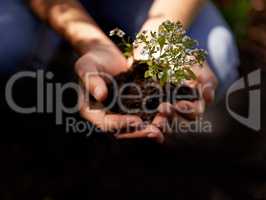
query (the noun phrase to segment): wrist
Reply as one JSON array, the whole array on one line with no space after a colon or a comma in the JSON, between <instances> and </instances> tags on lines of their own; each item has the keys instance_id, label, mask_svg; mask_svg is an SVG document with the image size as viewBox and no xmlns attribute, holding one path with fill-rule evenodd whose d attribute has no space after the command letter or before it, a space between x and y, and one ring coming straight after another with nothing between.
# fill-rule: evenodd
<instances>
[{"instance_id":1,"label":"wrist","mask_svg":"<svg viewBox=\"0 0 266 200\"><path fill-rule=\"evenodd\" d=\"M74 22L66 31L66 37L69 41L73 47L80 55L84 55L87 52L92 48L99 45L108 45L112 44L111 40L95 25L88 24L83 22L84 23L80 23Z\"/></svg>"},{"instance_id":2,"label":"wrist","mask_svg":"<svg viewBox=\"0 0 266 200\"><path fill-rule=\"evenodd\" d=\"M94 21L82 6L77 0L56 0L52 1L42 0L29 0L30 4L32 8L39 17L43 20L47 22L55 31L66 39L78 53L82 55L88 51L88 48L97 44L110 44L111 42L108 37L104 34Z\"/></svg>"},{"instance_id":3,"label":"wrist","mask_svg":"<svg viewBox=\"0 0 266 200\"><path fill-rule=\"evenodd\" d=\"M152 16L148 18L147 19L144 23L141 29L141 30L152 31L157 31L157 30L160 25L163 22L169 19L163 15L159 15L157 16Z\"/></svg>"}]
</instances>

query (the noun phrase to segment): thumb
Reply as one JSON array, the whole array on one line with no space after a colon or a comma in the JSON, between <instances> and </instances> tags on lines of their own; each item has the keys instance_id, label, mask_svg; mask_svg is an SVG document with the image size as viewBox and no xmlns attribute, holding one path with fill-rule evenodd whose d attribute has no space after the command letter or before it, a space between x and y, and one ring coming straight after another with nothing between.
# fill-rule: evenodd
<instances>
[{"instance_id":1,"label":"thumb","mask_svg":"<svg viewBox=\"0 0 266 200\"><path fill-rule=\"evenodd\" d=\"M84 85L87 91L98 101L103 101L107 98L108 92L107 86L106 83L101 76L95 73L87 73L83 81L84 81Z\"/></svg>"}]
</instances>

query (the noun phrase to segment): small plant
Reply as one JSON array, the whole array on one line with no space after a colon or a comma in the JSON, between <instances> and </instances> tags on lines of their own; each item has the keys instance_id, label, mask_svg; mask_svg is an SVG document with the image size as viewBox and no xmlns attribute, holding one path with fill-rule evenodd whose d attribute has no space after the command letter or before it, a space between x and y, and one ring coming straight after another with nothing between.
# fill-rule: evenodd
<instances>
[{"instance_id":1,"label":"small plant","mask_svg":"<svg viewBox=\"0 0 266 200\"><path fill-rule=\"evenodd\" d=\"M196 75L192 72L192 65L197 64L202 65L205 60L207 54L204 50L196 48L198 42L187 36L185 31L179 22L174 23L169 21L165 21L160 25L156 31L143 31L137 34L136 38L134 41L121 30L117 28L111 31L110 35L114 41L123 53L126 58L133 57L134 61L131 68L127 71L114 76L114 82L117 84L108 84L108 96L103 103L109 113L131 114L138 115L144 121L152 122L158 111L158 106L163 102L175 103L177 101L181 100L194 101L199 99L199 91L195 88L187 86L185 80L192 80L196 79ZM98 106L96 101L95 106Z\"/></svg>"},{"instance_id":2,"label":"small plant","mask_svg":"<svg viewBox=\"0 0 266 200\"><path fill-rule=\"evenodd\" d=\"M131 39L121 30L116 28L110 32L110 36L116 36L121 39L118 45L126 57L134 56L134 48L141 48L141 58L140 62L148 65L148 69L146 70L144 75L145 79L150 78L156 81L159 81L161 85L165 85L167 83L178 85L185 80L192 80L197 78L191 69L191 65L198 64L202 65L205 60L207 54L204 50L195 48L199 43L188 36L187 35L180 22L176 22L164 21L159 27L157 31L152 32L143 31L137 34L135 41L131 42Z\"/></svg>"}]
</instances>

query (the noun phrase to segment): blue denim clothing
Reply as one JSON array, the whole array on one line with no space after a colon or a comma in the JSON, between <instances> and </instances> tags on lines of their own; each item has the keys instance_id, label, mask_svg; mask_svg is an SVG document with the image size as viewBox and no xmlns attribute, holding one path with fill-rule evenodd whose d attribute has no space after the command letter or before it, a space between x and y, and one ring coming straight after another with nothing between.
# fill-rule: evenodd
<instances>
[{"instance_id":1,"label":"blue denim clothing","mask_svg":"<svg viewBox=\"0 0 266 200\"><path fill-rule=\"evenodd\" d=\"M0 3L0 75L9 75L26 67L27 61L36 56L43 61L48 61L59 42L60 41L58 36L44 24L39 21L32 13L23 0L1 0Z\"/></svg>"},{"instance_id":2,"label":"blue denim clothing","mask_svg":"<svg viewBox=\"0 0 266 200\"><path fill-rule=\"evenodd\" d=\"M33 56L41 57L41 61L48 62L51 57L53 52L61 40L58 36L35 18L22 0L1 0L0 5L0 73L12 73L22 67L26 60ZM208 3L201 11L193 23L188 32L191 36L200 42L200 48L206 49L209 53L208 61L211 67L218 77L220 84L219 92L223 92L238 76L237 68L238 64L238 53L234 39L232 34L226 23L214 5ZM84 6L101 27L107 32L118 26L133 37L146 19L148 10L153 2L153 0L99 0L95 1L91 0L81 0Z\"/></svg>"},{"instance_id":3,"label":"blue denim clothing","mask_svg":"<svg viewBox=\"0 0 266 200\"><path fill-rule=\"evenodd\" d=\"M238 72L239 58L238 51L237 47L235 43L234 37L229 28L217 9L213 4L210 3L205 6L197 17L194 21L189 30L189 33L191 36L199 41L199 47L204 49L208 51L208 62L210 66L216 75L219 81L219 86L218 91L220 94L224 93L227 88L238 78Z\"/></svg>"},{"instance_id":4,"label":"blue denim clothing","mask_svg":"<svg viewBox=\"0 0 266 200\"><path fill-rule=\"evenodd\" d=\"M31 53L34 46L36 45L38 32L38 23L33 17L20 2L17 2L13 0L9 1L8 0L4 0L0 2L0 72L3 73L13 72L16 70L15 67L17 64L23 62Z\"/></svg>"}]
</instances>

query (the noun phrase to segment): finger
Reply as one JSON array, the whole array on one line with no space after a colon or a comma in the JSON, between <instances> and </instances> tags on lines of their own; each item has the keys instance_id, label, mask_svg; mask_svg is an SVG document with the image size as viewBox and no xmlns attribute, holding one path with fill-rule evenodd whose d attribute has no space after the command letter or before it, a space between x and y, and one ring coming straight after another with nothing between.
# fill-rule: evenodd
<instances>
[{"instance_id":1,"label":"finger","mask_svg":"<svg viewBox=\"0 0 266 200\"><path fill-rule=\"evenodd\" d=\"M177 135L180 131L181 134L182 132L188 130L189 125L190 121L178 114L175 115L170 118L170 119L159 113L160 114L157 114L152 123L155 126L160 129L161 132L163 133L161 137L158 137L157 135L157 141L164 142L167 138L167 136L171 136L173 134Z\"/></svg>"},{"instance_id":2,"label":"finger","mask_svg":"<svg viewBox=\"0 0 266 200\"><path fill-rule=\"evenodd\" d=\"M165 117L169 118L173 117L177 114L185 118L190 120L194 120L195 119L205 111L205 102L202 100L195 101L191 101L181 100L183 101L178 101L173 105L169 103L161 103L158 108L158 112L165 116Z\"/></svg>"},{"instance_id":3,"label":"finger","mask_svg":"<svg viewBox=\"0 0 266 200\"><path fill-rule=\"evenodd\" d=\"M173 117L177 114L186 118L190 120L193 120L202 114L205 110L205 104L203 100L193 101L194 102L190 101L183 100L179 101L178 101L173 105L169 103L161 103L158 108L158 112L165 116L165 117L169 118Z\"/></svg>"},{"instance_id":4,"label":"finger","mask_svg":"<svg viewBox=\"0 0 266 200\"><path fill-rule=\"evenodd\" d=\"M105 82L102 77L98 76L100 75L90 73L86 73L86 74L83 79L83 82L86 89L95 99L99 101L103 101L107 98L108 92L108 90Z\"/></svg>"},{"instance_id":5,"label":"finger","mask_svg":"<svg viewBox=\"0 0 266 200\"><path fill-rule=\"evenodd\" d=\"M96 106L98 107L93 109L87 103L85 98L84 93L80 92L79 99L79 104L80 112L81 116L95 125L99 128L104 131L112 131L115 129L120 129L124 128L128 126L135 127L135 126L139 126L144 122L138 116L130 115L124 115L106 114L103 107L100 103Z\"/></svg>"},{"instance_id":6,"label":"finger","mask_svg":"<svg viewBox=\"0 0 266 200\"><path fill-rule=\"evenodd\" d=\"M107 96L108 94L108 90L105 82L103 78L100 73L95 66L95 64L85 59L82 59L78 61L75 66L76 72L80 78L85 87L85 88L95 99L99 101L103 101Z\"/></svg>"},{"instance_id":7,"label":"finger","mask_svg":"<svg viewBox=\"0 0 266 200\"><path fill-rule=\"evenodd\" d=\"M106 128L105 129L105 130L110 131L115 130L120 131L121 129L125 129L131 127L140 127L143 123L143 122L140 117L134 115L130 115L112 114L106 114L104 117L103 122L102 122Z\"/></svg>"},{"instance_id":8,"label":"finger","mask_svg":"<svg viewBox=\"0 0 266 200\"><path fill-rule=\"evenodd\" d=\"M156 127L153 125L148 125L145 129L136 131L132 133L127 133L116 135L117 139L129 139L146 138L150 138L159 143L163 143L164 139L164 137L160 130Z\"/></svg>"},{"instance_id":9,"label":"finger","mask_svg":"<svg viewBox=\"0 0 266 200\"><path fill-rule=\"evenodd\" d=\"M193 120L199 116L203 113L204 113L205 109L205 102L203 100L200 100L196 101L192 101L194 102L188 101L180 101L176 102L175 107L177 113L183 117L187 118L185 119Z\"/></svg>"},{"instance_id":10,"label":"finger","mask_svg":"<svg viewBox=\"0 0 266 200\"><path fill-rule=\"evenodd\" d=\"M176 111L175 107L171 104L167 102L164 102L160 104L158 108L158 112L161 113L161 114L167 116L165 117L170 117L174 115Z\"/></svg>"},{"instance_id":11,"label":"finger","mask_svg":"<svg viewBox=\"0 0 266 200\"><path fill-rule=\"evenodd\" d=\"M82 117L89 121L105 132L109 132L118 131L125 128L130 127L136 127L141 126L143 122L138 116L130 115L112 114L108 114L107 115L105 111L99 109L95 110L93 109L89 109L87 106L87 109L82 109L80 112Z\"/></svg>"},{"instance_id":12,"label":"finger","mask_svg":"<svg viewBox=\"0 0 266 200\"><path fill-rule=\"evenodd\" d=\"M215 75L214 74L207 64L206 62L203 67L195 66L193 66L193 70L196 75L198 78L199 83L199 87L203 96L204 100L209 104L213 102L215 98L215 91L217 87L218 83L218 82Z\"/></svg>"},{"instance_id":13,"label":"finger","mask_svg":"<svg viewBox=\"0 0 266 200\"><path fill-rule=\"evenodd\" d=\"M172 118L174 118L175 115L172 115L171 118L168 117L160 113L158 113L153 120L152 124L158 128L159 128L160 131L164 134L169 133L171 132L171 128ZM165 138L161 138L161 140L163 139Z\"/></svg>"},{"instance_id":14,"label":"finger","mask_svg":"<svg viewBox=\"0 0 266 200\"><path fill-rule=\"evenodd\" d=\"M216 84L211 81L209 82L205 82L207 83L202 84L201 92L203 97L207 104L211 104L215 99L215 96Z\"/></svg>"},{"instance_id":15,"label":"finger","mask_svg":"<svg viewBox=\"0 0 266 200\"><path fill-rule=\"evenodd\" d=\"M184 85L189 87L193 89L196 89L198 86L198 81L196 80L185 80L184 83Z\"/></svg>"}]
</instances>

